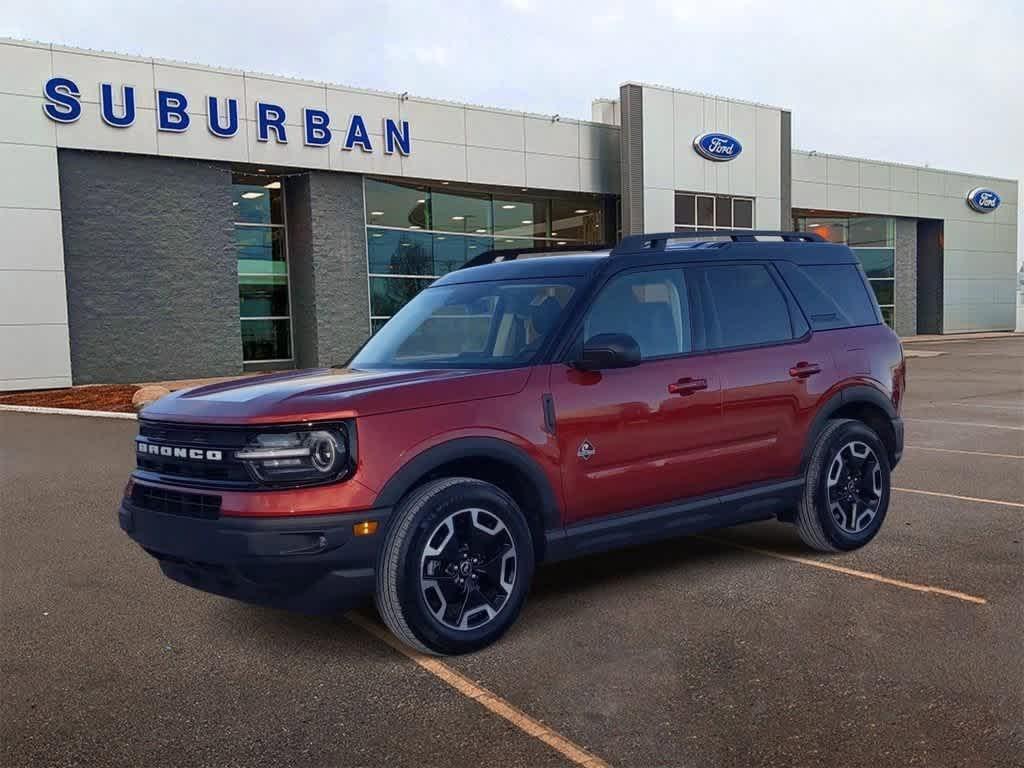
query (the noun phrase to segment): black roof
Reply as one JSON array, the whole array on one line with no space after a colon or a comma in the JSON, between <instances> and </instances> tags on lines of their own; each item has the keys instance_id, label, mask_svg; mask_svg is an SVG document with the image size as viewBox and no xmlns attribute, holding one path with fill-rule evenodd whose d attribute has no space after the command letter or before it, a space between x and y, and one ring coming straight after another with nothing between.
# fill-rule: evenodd
<instances>
[{"instance_id":1,"label":"black roof","mask_svg":"<svg viewBox=\"0 0 1024 768\"><path fill-rule=\"evenodd\" d=\"M656 263L660 262L736 260L781 260L801 264L825 264L858 263L857 257L846 245L827 242L815 233L750 230L719 230L712 232L686 233L658 233L627 236L617 246L567 247L540 249L491 250L478 256L461 268L439 279L436 284L448 284L539 277L585 276L605 265L631 262Z\"/></svg>"}]
</instances>

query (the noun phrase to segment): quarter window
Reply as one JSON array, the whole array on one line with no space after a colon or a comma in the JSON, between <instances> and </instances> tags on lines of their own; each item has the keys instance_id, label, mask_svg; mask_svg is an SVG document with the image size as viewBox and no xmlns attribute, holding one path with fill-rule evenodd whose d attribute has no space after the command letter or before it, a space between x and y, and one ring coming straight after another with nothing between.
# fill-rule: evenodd
<instances>
[{"instance_id":1,"label":"quarter window","mask_svg":"<svg viewBox=\"0 0 1024 768\"><path fill-rule=\"evenodd\" d=\"M615 277L604 287L585 317L583 335L584 340L605 333L629 334L638 342L643 360L688 352L692 349L689 309L681 270L655 270L628 273Z\"/></svg>"},{"instance_id":2,"label":"quarter window","mask_svg":"<svg viewBox=\"0 0 1024 768\"><path fill-rule=\"evenodd\" d=\"M731 348L780 342L792 339L793 333L788 304L781 290L765 266L754 264L693 267L687 269L688 279L698 283L704 309L704 327L709 348Z\"/></svg>"}]
</instances>

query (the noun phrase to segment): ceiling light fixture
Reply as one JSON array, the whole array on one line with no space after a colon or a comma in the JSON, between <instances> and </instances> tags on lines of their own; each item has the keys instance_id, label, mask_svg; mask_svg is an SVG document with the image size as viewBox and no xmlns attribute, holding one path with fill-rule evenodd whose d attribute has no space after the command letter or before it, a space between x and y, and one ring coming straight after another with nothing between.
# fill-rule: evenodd
<instances>
[{"instance_id":1,"label":"ceiling light fixture","mask_svg":"<svg viewBox=\"0 0 1024 768\"><path fill-rule=\"evenodd\" d=\"M557 241L557 245L562 246L566 245L567 244L566 241Z\"/></svg>"},{"instance_id":2,"label":"ceiling light fixture","mask_svg":"<svg viewBox=\"0 0 1024 768\"><path fill-rule=\"evenodd\" d=\"M587 209L576 209L574 212L577 214L585 214L588 212Z\"/></svg>"},{"instance_id":3,"label":"ceiling light fixture","mask_svg":"<svg viewBox=\"0 0 1024 768\"><path fill-rule=\"evenodd\" d=\"M419 204L423 204L427 201L424 199L418 199L415 201Z\"/></svg>"},{"instance_id":4,"label":"ceiling light fixture","mask_svg":"<svg viewBox=\"0 0 1024 768\"><path fill-rule=\"evenodd\" d=\"M245 192L241 194L241 198L250 200L257 199L264 196L265 193L261 192L249 191L251 192Z\"/></svg>"},{"instance_id":5,"label":"ceiling light fixture","mask_svg":"<svg viewBox=\"0 0 1024 768\"><path fill-rule=\"evenodd\" d=\"M385 212L381 211L371 211L370 214L372 216L383 216Z\"/></svg>"},{"instance_id":6,"label":"ceiling light fixture","mask_svg":"<svg viewBox=\"0 0 1024 768\"><path fill-rule=\"evenodd\" d=\"M551 232L551 236L556 236L559 234L556 232Z\"/></svg>"},{"instance_id":7,"label":"ceiling light fixture","mask_svg":"<svg viewBox=\"0 0 1024 768\"><path fill-rule=\"evenodd\" d=\"M452 216L451 219L453 221L461 221L465 220L465 216L459 215L455 215L457 216Z\"/></svg>"},{"instance_id":8,"label":"ceiling light fixture","mask_svg":"<svg viewBox=\"0 0 1024 768\"><path fill-rule=\"evenodd\" d=\"M505 204L501 206L503 207L502 208L506 210L511 210L516 208L516 205L512 204Z\"/></svg>"},{"instance_id":9,"label":"ceiling light fixture","mask_svg":"<svg viewBox=\"0 0 1024 768\"><path fill-rule=\"evenodd\" d=\"M267 169L265 168L259 168L256 170L260 173L264 173L267 172Z\"/></svg>"},{"instance_id":10,"label":"ceiling light fixture","mask_svg":"<svg viewBox=\"0 0 1024 768\"><path fill-rule=\"evenodd\" d=\"M418 225L410 225L409 229L418 230L422 228Z\"/></svg>"},{"instance_id":11,"label":"ceiling light fixture","mask_svg":"<svg viewBox=\"0 0 1024 768\"><path fill-rule=\"evenodd\" d=\"M475 229L476 233L486 233L487 230L482 228Z\"/></svg>"},{"instance_id":12,"label":"ceiling light fixture","mask_svg":"<svg viewBox=\"0 0 1024 768\"><path fill-rule=\"evenodd\" d=\"M269 189L281 189L281 181L274 181L264 185L264 188Z\"/></svg>"},{"instance_id":13,"label":"ceiling light fixture","mask_svg":"<svg viewBox=\"0 0 1024 768\"><path fill-rule=\"evenodd\" d=\"M533 223L533 221L529 219L525 219L527 220L522 220L522 224L528 225Z\"/></svg>"}]
</instances>

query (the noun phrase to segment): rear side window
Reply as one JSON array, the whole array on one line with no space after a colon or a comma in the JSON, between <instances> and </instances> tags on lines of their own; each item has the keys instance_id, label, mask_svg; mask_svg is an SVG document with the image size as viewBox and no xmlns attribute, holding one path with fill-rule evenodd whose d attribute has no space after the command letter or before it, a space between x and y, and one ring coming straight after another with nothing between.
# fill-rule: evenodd
<instances>
[{"instance_id":1,"label":"rear side window","mask_svg":"<svg viewBox=\"0 0 1024 768\"><path fill-rule=\"evenodd\" d=\"M822 330L877 324L879 320L874 300L867 289L858 267L852 264L810 265L800 266L780 261L779 267L786 281L804 310L813 329Z\"/></svg>"},{"instance_id":2,"label":"rear side window","mask_svg":"<svg viewBox=\"0 0 1024 768\"><path fill-rule=\"evenodd\" d=\"M752 264L690 267L688 279L696 279L701 286L704 323L708 349L738 347L774 343L791 340L793 333L788 304L780 288L764 265Z\"/></svg>"}]
</instances>

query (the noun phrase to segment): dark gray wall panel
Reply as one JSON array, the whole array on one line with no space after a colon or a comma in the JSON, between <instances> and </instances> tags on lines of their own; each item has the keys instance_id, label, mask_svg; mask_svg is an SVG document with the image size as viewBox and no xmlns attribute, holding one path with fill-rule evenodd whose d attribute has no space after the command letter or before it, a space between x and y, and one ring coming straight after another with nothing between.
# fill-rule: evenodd
<instances>
[{"instance_id":1,"label":"dark gray wall panel","mask_svg":"<svg viewBox=\"0 0 1024 768\"><path fill-rule=\"evenodd\" d=\"M943 242L944 222L937 220L922 220L917 220L917 334L943 334L944 280L944 257Z\"/></svg>"},{"instance_id":2,"label":"dark gray wall panel","mask_svg":"<svg viewBox=\"0 0 1024 768\"><path fill-rule=\"evenodd\" d=\"M288 254L295 365L300 368L318 366L316 295L314 275L312 220L310 214L310 182L308 173L285 177L284 184L286 211Z\"/></svg>"},{"instance_id":3,"label":"dark gray wall panel","mask_svg":"<svg viewBox=\"0 0 1024 768\"><path fill-rule=\"evenodd\" d=\"M287 179L289 251L297 359L297 364L304 367L337 365L345 362L370 335L368 296L366 241L362 177L355 174L312 171L308 174Z\"/></svg>"},{"instance_id":4,"label":"dark gray wall panel","mask_svg":"<svg viewBox=\"0 0 1024 768\"><path fill-rule=\"evenodd\" d=\"M61 150L58 155L73 383L129 382L235 374L242 369L237 270L232 231L230 172L209 163L188 160Z\"/></svg>"},{"instance_id":5,"label":"dark gray wall panel","mask_svg":"<svg viewBox=\"0 0 1024 768\"><path fill-rule=\"evenodd\" d=\"M901 336L912 336L917 334L917 321L918 315L917 300L918 283L917 268L918 254L917 231L917 221L913 219L897 219L895 221L894 297L894 321L896 333Z\"/></svg>"},{"instance_id":6,"label":"dark gray wall panel","mask_svg":"<svg viewBox=\"0 0 1024 768\"><path fill-rule=\"evenodd\" d=\"M780 132L781 140L780 150L781 154L780 175L780 230L787 231L793 228L792 211L792 132L791 113L786 110L781 110L781 128Z\"/></svg>"},{"instance_id":7,"label":"dark gray wall panel","mask_svg":"<svg viewBox=\"0 0 1024 768\"><path fill-rule=\"evenodd\" d=\"M622 85L620 89L620 110L621 120L620 143L621 205L621 226L623 235L644 233L643 144L643 108L642 87L637 85Z\"/></svg>"}]
</instances>

